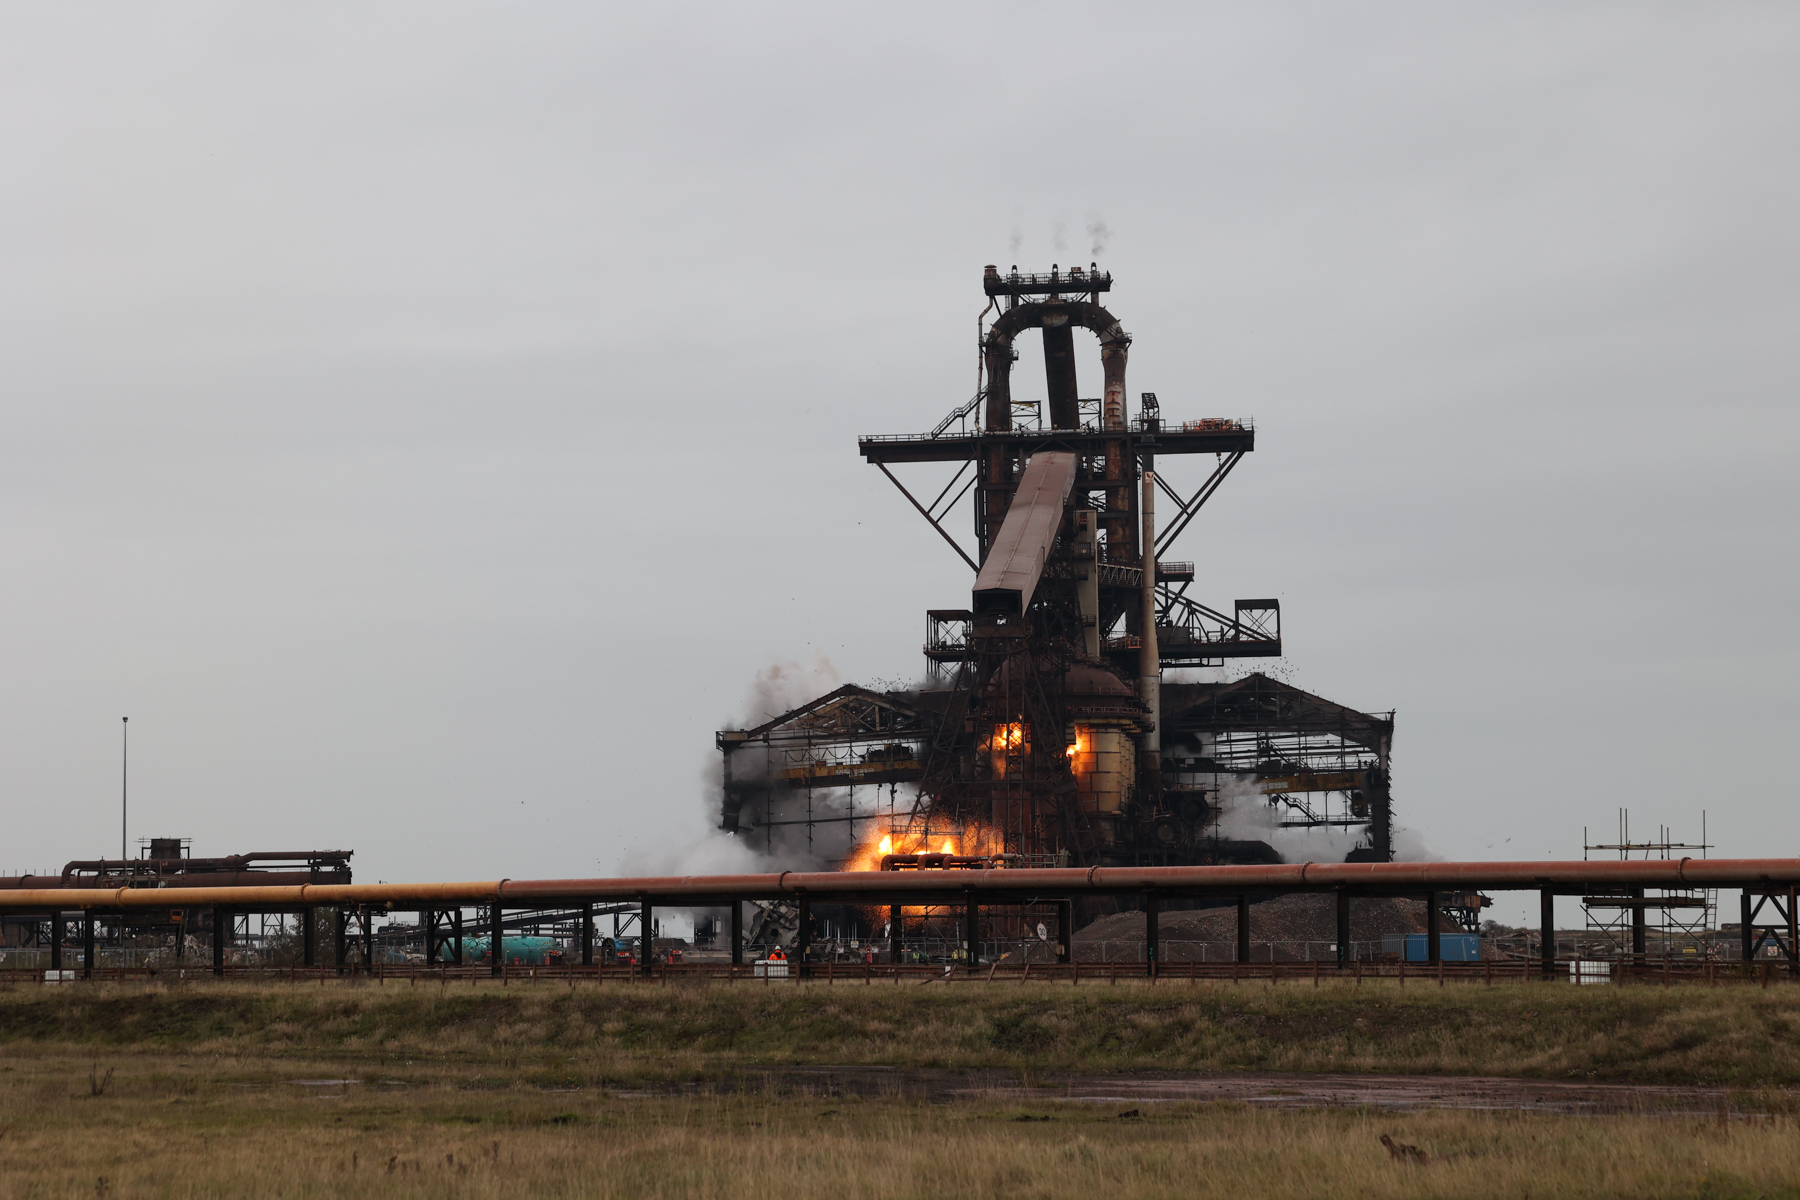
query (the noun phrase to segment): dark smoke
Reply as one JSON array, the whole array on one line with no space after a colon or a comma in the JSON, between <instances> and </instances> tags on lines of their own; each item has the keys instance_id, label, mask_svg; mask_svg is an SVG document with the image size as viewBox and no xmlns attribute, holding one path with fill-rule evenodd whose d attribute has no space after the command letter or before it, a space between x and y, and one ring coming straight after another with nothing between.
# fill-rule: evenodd
<instances>
[{"instance_id":1,"label":"dark smoke","mask_svg":"<svg viewBox=\"0 0 1800 1200\"><path fill-rule=\"evenodd\" d=\"M1108 241L1113 234L1102 218L1096 217L1091 217L1087 225L1087 231L1090 241L1090 257L1097 258L1104 253Z\"/></svg>"}]
</instances>

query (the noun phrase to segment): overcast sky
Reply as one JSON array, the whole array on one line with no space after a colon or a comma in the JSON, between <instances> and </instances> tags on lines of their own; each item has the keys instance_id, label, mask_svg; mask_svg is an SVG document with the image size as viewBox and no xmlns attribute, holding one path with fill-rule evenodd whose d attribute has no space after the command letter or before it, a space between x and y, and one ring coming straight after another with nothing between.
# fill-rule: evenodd
<instances>
[{"instance_id":1,"label":"overcast sky","mask_svg":"<svg viewBox=\"0 0 1800 1200\"><path fill-rule=\"evenodd\" d=\"M1116 275L1110 306L1133 336L1129 391L1157 391L1168 417L1252 416L1259 442L1175 552L1200 561L1199 598L1281 597L1291 682L1357 708L1397 711L1396 818L1450 858L1580 857L1583 825L1612 832L1618 809L1697 841L1703 808L1718 854L1795 854L1797 387L1800 383L1800 11L1788 5L1579 5L760 6L432 5L9 6L0 10L0 559L5 607L0 752L8 872L119 850L119 717L132 717L130 837L191 836L195 853L343 846L364 880L552 876L664 868L704 836L713 730L743 717L757 672L787 661L862 683L917 678L924 608L965 601L969 573L854 448L858 433L922 431L974 389L981 266L1099 261ZM1080 342L1083 395L1099 392L1092 340ZM1165 463L1178 486L1209 464Z\"/></svg>"}]
</instances>

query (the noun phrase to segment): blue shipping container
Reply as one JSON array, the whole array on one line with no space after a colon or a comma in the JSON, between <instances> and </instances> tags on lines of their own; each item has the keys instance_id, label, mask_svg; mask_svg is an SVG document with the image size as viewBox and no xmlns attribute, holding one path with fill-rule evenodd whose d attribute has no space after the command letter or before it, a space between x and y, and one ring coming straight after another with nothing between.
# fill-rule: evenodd
<instances>
[{"instance_id":1,"label":"blue shipping container","mask_svg":"<svg viewBox=\"0 0 1800 1200\"><path fill-rule=\"evenodd\" d=\"M1443 962L1480 962L1480 937L1472 934L1440 934L1440 954ZM1382 949L1384 954L1400 954L1404 940L1404 959L1408 962L1428 962L1427 934L1421 933L1404 935L1394 934L1384 935Z\"/></svg>"}]
</instances>

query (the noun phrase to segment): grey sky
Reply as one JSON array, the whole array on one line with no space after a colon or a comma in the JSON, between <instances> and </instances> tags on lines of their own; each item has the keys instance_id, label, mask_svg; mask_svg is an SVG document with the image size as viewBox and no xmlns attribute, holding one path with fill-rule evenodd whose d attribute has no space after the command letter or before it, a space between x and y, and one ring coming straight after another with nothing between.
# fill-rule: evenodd
<instances>
[{"instance_id":1,"label":"grey sky","mask_svg":"<svg viewBox=\"0 0 1800 1200\"><path fill-rule=\"evenodd\" d=\"M118 717L133 717L133 836L184 834L201 853L346 845L364 879L585 874L666 862L702 830L711 730L742 713L756 671L823 652L845 680L914 678L925 607L966 597L967 572L854 450L857 433L926 429L973 389L981 265L1100 261L1117 275L1112 307L1135 337L1130 382L1176 416L1254 416L1260 441L1178 550L1201 561L1200 598L1281 597L1292 682L1356 707L1397 710L1397 817L1449 857L1568 857L1618 810L1695 835L1703 807L1721 854L1794 853L1796 507L1800 12L1787 5L1420 5L1061 8L346 4L310 6L12 6L0 11L0 560L6 604L0 750L8 870L117 850Z\"/></svg>"}]
</instances>

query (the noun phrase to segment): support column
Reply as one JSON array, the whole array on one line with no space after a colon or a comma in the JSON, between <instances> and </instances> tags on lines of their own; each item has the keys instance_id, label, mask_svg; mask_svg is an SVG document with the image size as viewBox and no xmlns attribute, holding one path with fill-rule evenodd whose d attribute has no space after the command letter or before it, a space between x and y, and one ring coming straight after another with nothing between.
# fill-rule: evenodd
<instances>
[{"instance_id":1,"label":"support column","mask_svg":"<svg viewBox=\"0 0 1800 1200\"><path fill-rule=\"evenodd\" d=\"M52 914L51 923L51 970L60 971L63 966L63 956L62 952L65 929L64 915L60 909Z\"/></svg>"},{"instance_id":2,"label":"support column","mask_svg":"<svg viewBox=\"0 0 1800 1200\"><path fill-rule=\"evenodd\" d=\"M1555 935L1554 892L1548 889L1540 891L1540 903L1541 945L1540 949L1543 978L1547 980L1554 978L1556 949Z\"/></svg>"},{"instance_id":3,"label":"support column","mask_svg":"<svg viewBox=\"0 0 1800 1200\"><path fill-rule=\"evenodd\" d=\"M1754 938L1752 929L1753 911L1752 896L1750 890L1746 887L1741 896L1741 921L1740 926L1741 958L1746 965L1752 962L1754 949Z\"/></svg>"},{"instance_id":4,"label":"support column","mask_svg":"<svg viewBox=\"0 0 1800 1200\"><path fill-rule=\"evenodd\" d=\"M349 912L344 906L338 906L335 910L334 927L335 938L334 949L335 966L340 974L348 963L348 932Z\"/></svg>"},{"instance_id":5,"label":"support column","mask_svg":"<svg viewBox=\"0 0 1800 1200\"><path fill-rule=\"evenodd\" d=\"M979 908L975 896L971 893L967 898L965 910L965 955L968 966L972 969L978 965L980 941Z\"/></svg>"},{"instance_id":6,"label":"support column","mask_svg":"<svg viewBox=\"0 0 1800 1200\"><path fill-rule=\"evenodd\" d=\"M581 966L588 967L593 965L593 903L589 901L582 904L580 912L580 922L579 941Z\"/></svg>"},{"instance_id":7,"label":"support column","mask_svg":"<svg viewBox=\"0 0 1800 1200\"><path fill-rule=\"evenodd\" d=\"M1079 427L1078 382L1072 326L1061 304L1052 300L1045 303L1045 319L1042 329L1042 337L1050 426L1055 429L1074 429Z\"/></svg>"},{"instance_id":8,"label":"support column","mask_svg":"<svg viewBox=\"0 0 1800 1200\"><path fill-rule=\"evenodd\" d=\"M889 910L889 944L890 962L896 965L900 963L903 956L903 911L900 905L890 905Z\"/></svg>"},{"instance_id":9,"label":"support column","mask_svg":"<svg viewBox=\"0 0 1800 1200\"><path fill-rule=\"evenodd\" d=\"M1061 963L1072 962L1072 900L1057 901L1057 961Z\"/></svg>"},{"instance_id":10,"label":"support column","mask_svg":"<svg viewBox=\"0 0 1800 1200\"><path fill-rule=\"evenodd\" d=\"M95 919L92 910L83 910L83 970L84 978L92 979L95 966Z\"/></svg>"},{"instance_id":11,"label":"support column","mask_svg":"<svg viewBox=\"0 0 1800 1200\"><path fill-rule=\"evenodd\" d=\"M1377 769L1367 773L1364 791L1370 810L1370 837L1372 848L1378 856L1378 861L1393 861L1392 836L1392 805L1390 788L1385 769Z\"/></svg>"},{"instance_id":12,"label":"support column","mask_svg":"<svg viewBox=\"0 0 1800 1200\"><path fill-rule=\"evenodd\" d=\"M452 948L452 963L459 967L465 965L464 950L464 920L463 911L460 905L451 910L451 918L453 935Z\"/></svg>"},{"instance_id":13,"label":"support column","mask_svg":"<svg viewBox=\"0 0 1800 1200\"><path fill-rule=\"evenodd\" d=\"M366 975L373 975L374 969L373 915L368 905L360 906L360 914L362 926L362 950L363 970Z\"/></svg>"},{"instance_id":14,"label":"support column","mask_svg":"<svg viewBox=\"0 0 1800 1200\"><path fill-rule=\"evenodd\" d=\"M1647 960L1647 909L1641 905L1634 905L1631 911L1632 949L1633 963L1641 967ZM1646 888L1636 887L1629 890L1630 896L1637 899L1643 899Z\"/></svg>"},{"instance_id":15,"label":"support column","mask_svg":"<svg viewBox=\"0 0 1800 1200\"><path fill-rule=\"evenodd\" d=\"M797 976L805 976L809 974L808 962L811 946L813 922L810 903L804 896L798 900L798 924L796 938L796 953L789 970Z\"/></svg>"},{"instance_id":16,"label":"support column","mask_svg":"<svg viewBox=\"0 0 1800 1200\"><path fill-rule=\"evenodd\" d=\"M317 952L316 910L314 906L308 905L301 912L301 933L303 966L310 968L316 966Z\"/></svg>"},{"instance_id":17,"label":"support column","mask_svg":"<svg viewBox=\"0 0 1800 1200\"><path fill-rule=\"evenodd\" d=\"M1155 496L1155 474L1152 455L1146 453L1143 460L1142 487L1141 614L1138 697L1149 709L1149 730L1142 735L1139 748L1141 768L1152 780L1160 780L1160 724L1161 720L1160 689L1161 672L1156 623L1157 610L1154 500Z\"/></svg>"},{"instance_id":18,"label":"support column","mask_svg":"<svg viewBox=\"0 0 1800 1200\"><path fill-rule=\"evenodd\" d=\"M1078 574L1076 591L1083 627L1083 645L1088 657L1100 658L1100 628L1098 524L1098 511L1087 507L1074 510L1074 544L1070 555L1075 559Z\"/></svg>"},{"instance_id":19,"label":"support column","mask_svg":"<svg viewBox=\"0 0 1800 1200\"><path fill-rule=\"evenodd\" d=\"M654 909L651 901L647 896L640 899L639 921L640 925L639 954L639 973L646 978L652 974L652 961L654 954Z\"/></svg>"},{"instance_id":20,"label":"support column","mask_svg":"<svg viewBox=\"0 0 1800 1200\"><path fill-rule=\"evenodd\" d=\"M1248 963L1250 959L1251 940L1250 935L1250 906L1248 894L1240 894L1237 899L1236 942L1237 942L1236 961L1240 963Z\"/></svg>"},{"instance_id":21,"label":"support column","mask_svg":"<svg viewBox=\"0 0 1800 1200\"><path fill-rule=\"evenodd\" d=\"M440 965L436 948L438 924L437 910L429 906L419 911L419 925L422 934L424 962L429 966Z\"/></svg>"},{"instance_id":22,"label":"support column","mask_svg":"<svg viewBox=\"0 0 1800 1200\"><path fill-rule=\"evenodd\" d=\"M504 960L503 909L497 896L489 911L489 941L490 977L499 977L504 973Z\"/></svg>"},{"instance_id":23,"label":"support column","mask_svg":"<svg viewBox=\"0 0 1800 1200\"><path fill-rule=\"evenodd\" d=\"M733 901L730 907L730 917L731 961L734 966L743 965L744 957L743 934L743 907L741 901Z\"/></svg>"},{"instance_id":24,"label":"support column","mask_svg":"<svg viewBox=\"0 0 1800 1200\"><path fill-rule=\"evenodd\" d=\"M1340 888L1335 892L1337 957L1337 962L1340 969L1350 962L1350 897L1347 891Z\"/></svg>"},{"instance_id":25,"label":"support column","mask_svg":"<svg viewBox=\"0 0 1800 1200\"><path fill-rule=\"evenodd\" d=\"M223 977L225 966L225 952L226 938L230 929L231 913L223 907L215 905L212 910L213 974L217 977Z\"/></svg>"},{"instance_id":26,"label":"support column","mask_svg":"<svg viewBox=\"0 0 1800 1200\"><path fill-rule=\"evenodd\" d=\"M1144 900L1146 923L1145 934L1146 956L1146 974L1151 977L1158 975L1159 953L1159 898L1154 892L1145 894Z\"/></svg>"},{"instance_id":27,"label":"support column","mask_svg":"<svg viewBox=\"0 0 1800 1200\"><path fill-rule=\"evenodd\" d=\"M1796 903L1800 898L1800 888L1791 885L1788 893L1787 922L1788 940L1787 945L1788 969L1790 973L1800 973L1800 913L1796 909Z\"/></svg>"},{"instance_id":28,"label":"support column","mask_svg":"<svg viewBox=\"0 0 1800 1200\"><path fill-rule=\"evenodd\" d=\"M1431 891L1425 896L1427 924L1426 938L1427 942L1427 963L1434 965L1441 963L1441 943L1439 905L1439 892Z\"/></svg>"}]
</instances>

